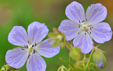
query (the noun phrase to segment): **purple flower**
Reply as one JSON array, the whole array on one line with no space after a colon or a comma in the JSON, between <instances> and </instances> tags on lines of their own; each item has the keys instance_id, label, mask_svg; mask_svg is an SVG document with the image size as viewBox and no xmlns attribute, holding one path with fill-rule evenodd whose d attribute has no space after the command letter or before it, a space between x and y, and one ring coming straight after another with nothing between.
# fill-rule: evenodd
<instances>
[{"instance_id":1,"label":"purple flower","mask_svg":"<svg viewBox=\"0 0 113 71\"><path fill-rule=\"evenodd\" d=\"M103 43L110 40L112 36L111 28L110 28L109 24L105 22L100 22L102 21L106 18L107 14L107 10L106 7L99 3L95 4L92 4L92 5L88 7L86 14L85 16L84 9L81 4L75 1L73 2L66 7L65 15L66 13L66 16L71 20L63 20L60 25L58 29L62 32L65 33L67 40L69 41L73 39L74 39L73 42L74 46L78 46L78 48L81 48L82 53L87 54L85 53L89 53L93 48L93 44L92 46L93 43L92 38L98 43Z\"/></svg>"},{"instance_id":2,"label":"purple flower","mask_svg":"<svg viewBox=\"0 0 113 71\"><path fill-rule=\"evenodd\" d=\"M31 23L28 27L28 36L27 33L23 27L21 26L17 26L13 27L13 28L9 34L8 39L9 42L14 45L20 46L19 48L15 48L11 50L8 50L6 54L6 61L9 65L10 66L18 69L18 68L22 67L25 63L27 60L26 68L27 66L27 71L45 71L46 69L46 63L42 57L40 55L44 56L45 57L50 58L54 56L59 53L60 49L60 47L54 47L50 46L53 44L53 41L49 40L49 39L42 41L46 36L47 35L49 30L48 29L45 24L42 24L38 22L35 22Z\"/></svg>"},{"instance_id":3,"label":"purple flower","mask_svg":"<svg viewBox=\"0 0 113 71\"><path fill-rule=\"evenodd\" d=\"M103 67L103 63L102 58L101 56L101 61L99 63L98 60L96 60L97 66L101 68Z\"/></svg>"}]
</instances>

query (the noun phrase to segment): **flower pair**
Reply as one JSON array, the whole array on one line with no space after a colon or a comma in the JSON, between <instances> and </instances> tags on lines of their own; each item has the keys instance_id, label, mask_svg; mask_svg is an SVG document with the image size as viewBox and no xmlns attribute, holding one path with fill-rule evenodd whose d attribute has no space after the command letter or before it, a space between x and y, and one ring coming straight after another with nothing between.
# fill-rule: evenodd
<instances>
[{"instance_id":1,"label":"flower pair","mask_svg":"<svg viewBox=\"0 0 113 71\"><path fill-rule=\"evenodd\" d=\"M82 53L86 54L90 52L93 48L93 43L92 38L98 43L103 43L110 40L112 36L111 28L110 28L109 24L105 22L100 22L102 21L106 18L107 14L107 10L106 9L103 5L99 3L95 4L90 5L88 8L85 16L84 10L81 4L77 2L74 1L66 7L66 12L65 10L66 16L71 20L63 20L58 28L58 30L65 34L66 38L68 41L73 40L73 44L74 46L78 46L78 48L80 48ZM9 42L14 45L20 46L19 48L15 48L12 50L8 50L6 54L6 62L11 66L15 68L19 68L23 66L26 62L27 60L27 64L26 66L28 71L45 71L46 69L46 64L42 57L39 55L41 55L48 58L52 57L59 53L60 49L60 47L52 47L52 45L54 42L54 40L49 39L42 41L46 36L48 33L48 29L45 24L42 24L38 22L32 22L28 27L28 34L22 26L15 26L11 31L9 34L8 39Z\"/></svg>"}]
</instances>

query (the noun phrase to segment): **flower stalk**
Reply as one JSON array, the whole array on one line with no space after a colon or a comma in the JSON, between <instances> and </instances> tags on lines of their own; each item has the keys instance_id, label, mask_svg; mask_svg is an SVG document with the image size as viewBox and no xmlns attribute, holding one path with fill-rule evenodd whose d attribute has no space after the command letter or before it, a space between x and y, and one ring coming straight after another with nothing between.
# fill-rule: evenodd
<instances>
[{"instance_id":1,"label":"flower stalk","mask_svg":"<svg viewBox=\"0 0 113 71\"><path fill-rule=\"evenodd\" d=\"M93 49L91 53L88 61L86 65L85 70L86 71L91 61L92 56L95 50Z\"/></svg>"}]
</instances>

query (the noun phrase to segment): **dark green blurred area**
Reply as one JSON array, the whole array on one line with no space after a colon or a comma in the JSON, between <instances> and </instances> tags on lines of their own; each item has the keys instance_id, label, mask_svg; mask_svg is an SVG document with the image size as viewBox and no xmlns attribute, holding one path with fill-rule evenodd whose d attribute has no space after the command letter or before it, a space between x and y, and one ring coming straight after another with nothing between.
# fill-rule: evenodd
<instances>
[{"instance_id":1,"label":"dark green blurred area","mask_svg":"<svg viewBox=\"0 0 113 71\"><path fill-rule=\"evenodd\" d=\"M40 22L41 23L45 23L49 29L49 32L52 32L52 28L55 27L57 28L60 24L62 20L67 19L68 19L65 15L65 9L67 5L73 1L74 0L0 0L0 49L0 69L5 63L6 65L5 59L5 55L7 51L7 50L12 49L17 46L15 46L13 45L8 42L8 35L11 30L14 26L22 26L27 30L28 25L33 22L36 21ZM57 71L58 67L62 65L63 64L67 67L68 67L68 63L61 62L59 58L60 57L65 60L68 60L68 52L67 48L62 48L64 49L61 49L60 53L52 58L47 58L43 57L47 64L47 68L46 71ZM112 28L113 28L113 9L113 1L111 0L78 0L77 1L82 4L86 12L87 7L92 4L98 3L102 3L108 10L108 15L105 21L105 22L109 23ZM101 49L106 51L105 55L107 59L107 65L105 71L113 71L113 47L113 40L110 40L110 41L103 44L98 47ZM23 66L25 67L20 68L19 71L27 71L26 69L26 65Z\"/></svg>"}]
</instances>

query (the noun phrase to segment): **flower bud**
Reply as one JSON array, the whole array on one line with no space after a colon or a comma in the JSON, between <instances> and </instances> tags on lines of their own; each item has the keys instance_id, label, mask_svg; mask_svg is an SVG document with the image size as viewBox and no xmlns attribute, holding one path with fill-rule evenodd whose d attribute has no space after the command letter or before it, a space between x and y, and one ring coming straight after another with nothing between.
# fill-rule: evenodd
<instances>
[{"instance_id":1,"label":"flower bud","mask_svg":"<svg viewBox=\"0 0 113 71\"><path fill-rule=\"evenodd\" d=\"M7 64L8 65L4 65L1 69L1 71L18 71L18 69L16 69L12 67L11 67Z\"/></svg>"},{"instance_id":2,"label":"flower bud","mask_svg":"<svg viewBox=\"0 0 113 71\"><path fill-rule=\"evenodd\" d=\"M58 29L54 28L54 30L53 28L54 32L48 34L49 37L53 39L51 40L54 40L54 43L51 45L54 47L62 45L60 46L63 47L64 47L66 38L63 32L62 34Z\"/></svg>"},{"instance_id":3,"label":"flower bud","mask_svg":"<svg viewBox=\"0 0 113 71\"><path fill-rule=\"evenodd\" d=\"M73 47L70 51L70 57L75 60L78 61L79 61L79 60L81 57L81 50L79 48L75 47Z\"/></svg>"},{"instance_id":4,"label":"flower bud","mask_svg":"<svg viewBox=\"0 0 113 71\"><path fill-rule=\"evenodd\" d=\"M101 68L105 68L106 64L106 59L103 53L101 52L95 52L93 55L93 60L98 67Z\"/></svg>"},{"instance_id":5,"label":"flower bud","mask_svg":"<svg viewBox=\"0 0 113 71\"><path fill-rule=\"evenodd\" d=\"M59 67L57 71L68 71L66 67L63 65Z\"/></svg>"}]
</instances>

